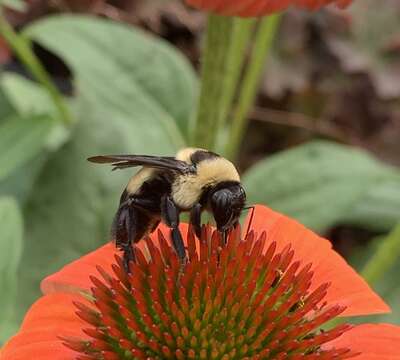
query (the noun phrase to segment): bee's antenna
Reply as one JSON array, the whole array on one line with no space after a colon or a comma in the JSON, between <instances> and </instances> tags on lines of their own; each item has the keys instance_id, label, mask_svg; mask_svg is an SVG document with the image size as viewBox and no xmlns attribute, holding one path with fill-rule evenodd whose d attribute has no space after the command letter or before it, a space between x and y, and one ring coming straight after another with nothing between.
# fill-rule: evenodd
<instances>
[{"instance_id":1,"label":"bee's antenna","mask_svg":"<svg viewBox=\"0 0 400 360\"><path fill-rule=\"evenodd\" d=\"M245 238L247 237L250 230L254 215L254 211L255 207L253 204L252 206L248 206L243 208L243 210L247 210L251 209L251 212L249 224L248 223L247 229L245 234Z\"/></svg>"}]
</instances>

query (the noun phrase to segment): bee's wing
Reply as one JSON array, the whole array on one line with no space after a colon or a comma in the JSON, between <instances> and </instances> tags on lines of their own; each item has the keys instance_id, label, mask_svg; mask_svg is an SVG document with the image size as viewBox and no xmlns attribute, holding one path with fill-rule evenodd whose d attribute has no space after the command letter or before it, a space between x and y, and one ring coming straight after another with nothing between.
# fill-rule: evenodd
<instances>
[{"instance_id":1,"label":"bee's wing","mask_svg":"<svg viewBox=\"0 0 400 360\"><path fill-rule=\"evenodd\" d=\"M186 173L195 171L194 166L183 161L175 159L174 157L168 157L145 155L101 155L88 158L87 160L91 162L98 163L110 163L114 166L113 170L120 169L129 168L127 167L143 166L160 169L166 169L182 173Z\"/></svg>"}]
</instances>

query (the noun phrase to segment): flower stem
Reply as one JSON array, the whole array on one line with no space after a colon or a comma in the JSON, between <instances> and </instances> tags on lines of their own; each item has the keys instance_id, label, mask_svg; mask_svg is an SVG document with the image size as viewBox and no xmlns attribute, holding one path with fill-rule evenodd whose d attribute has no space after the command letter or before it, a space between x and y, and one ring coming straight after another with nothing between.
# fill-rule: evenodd
<instances>
[{"instance_id":1,"label":"flower stem","mask_svg":"<svg viewBox=\"0 0 400 360\"><path fill-rule=\"evenodd\" d=\"M0 33L6 40L21 61L34 77L46 90L58 112L63 123L68 126L73 124L73 119L65 102L63 97L53 83L50 77L34 53L31 46L30 42L22 36L16 33L15 31L5 18L1 10L0 11Z\"/></svg>"},{"instance_id":2,"label":"flower stem","mask_svg":"<svg viewBox=\"0 0 400 360\"><path fill-rule=\"evenodd\" d=\"M229 159L234 160L237 156L248 121L248 114L255 100L262 72L264 68L266 55L272 44L280 21L280 15L274 15L263 19L259 25L257 32L249 66L245 74L243 83L233 118L233 122L231 127L227 144L225 154Z\"/></svg>"},{"instance_id":3,"label":"flower stem","mask_svg":"<svg viewBox=\"0 0 400 360\"><path fill-rule=\"evenodd\" d=\"M248 45L250 37L255 24L255 19L249 19L235 18L233 21L232 35L226 61L226 72L225 83L222 90L221 116L220 118L219 131L221 131L227 120L238 85L246 53L246 49Z\"/></svg>"},{"instance_id":4,"label":"flower stem","mask_svg":"<svg viewBox=\"0 0 400 360\"><path fill-rule=\"evenodd\" d=\"M373 285L377 283L395 263L400 256L400 222L391 232L391 233L384 238L380 240L379 248L369 260L361 272L361 274L366 281L371 285Z\"/></svg>"},{"instance_id":5,"label":"flower stem","mask_svg":"<svg viewBox=\"0 0 400 360\"><path fill-rule=\"evenodd\" d=\"M221 118L222 90L225 84L225 76L226 60L231 37L232 23L232 18L215 15L209 15L206 36L206 41L201 73L201 90L196 125L194 131L194 138L192 142L197 146L212 149L215 145L217 136L218 126L221 122Z\"/></svg>"}]
</instances>

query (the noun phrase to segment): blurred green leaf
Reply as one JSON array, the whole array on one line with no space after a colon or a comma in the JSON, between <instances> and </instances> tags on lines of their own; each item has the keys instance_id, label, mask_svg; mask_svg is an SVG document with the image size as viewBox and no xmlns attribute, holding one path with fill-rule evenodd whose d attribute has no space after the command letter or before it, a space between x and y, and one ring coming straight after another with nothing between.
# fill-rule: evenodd
<instances>
[{"instance_id":1,"label":"blurred green leaf","mask_svg":"<svg viewBox=\"0 0 400 360\"><path fill-rule=\"evenodd\" d=\"M363 196L361 201L356 202L346 213L346 222L355 225L359 225L372 230L385 231L390 230L400 219L400 174L397 173L386 176L380 181L371 186Z\"/></svg>"},{"instance_id":2,"label":"blurred green leaf","mask_svg":"<svg viewBox=\"0 0 400 360\"><path fill-rule=\"evenodd\" d=\"M24 11L26 9L26 5L25 1L21 0L0 0L0 5L2 5L14 10L20 11Z\"/></svg>"},{"instance_id":3,"label":"blurred green leaf","mask_svg":"<svg viewBox=\"0 0 400 360\"><path fill-rule=\"evenodd\" d=\"M247 190L249 202L253 203L260 202L268 205L277 210L296 218L307 226L319 231L325 230L331 226L340 222L361 223L367 227L375 226L390 228L395 224L394 220L400 218L400 197L393 200L389 207L390 199L384 199L386 192L395 193L400 193L400 183L391 181L399 176L394 169L382 164L363 151L329 142L315 141L270 157L257 164L244 175L243 181ZM386 214L378 208L385 206L387 204ZM381 216L378 223L375 217L378 212ZM380 189L381 193L377 194L376 189ZM391 189L384 187L390 185ZM362 203L367 203L366 208ZM375 207L376 211L370 210Z\"/></svg>"},{"instance_id":4,"label":"blurred green leaf","mask_svg":"<svg viewBox=\"0 0 400 360\"><path fill-rule=\"evenodd\" d=\"M9 72L3 72L0 79L1 88L8 100L17 111L21 114L33 114L37 115L48 114L55 118L57 112L45 91L36 83L18 74Z\"/></svg>"},{"instance_id":5,"label":"blurred green leaf","mask_svg":"<svg viewBox=\"0 0 400 360\"><path fill-rule=\"evenodd\" d=\"M18 201L21 206L23 206L29 197L31 193L35 183L42 169L48 158L49 153L45 151L40 153L34 158L30 160L28 165L23 165L19 167L15 170L8 176L4 179L0 181L0 196L12 196Z\"/></svg>"},{"instance_id":6,"label":"blurred green leaf","mask_svg":"<svg viewBox=\"0 0 400 360\"><path fill-rule=\"evenodd\" d=\"M48 135L52 127L53 123L49 117L43 116L34 116L36 117L24 118L13 117L0 126L0 181L4 179L14 171L34 158L42 151Z\"/></svg>"},{"instance_id":7,"label":"blurred green leaf","mask_svg":"<svg viewBox=\"0 0 400 360\"><path fill-rule=\"evenodd\" d=\"M1 230L0 245L0 309L0 344L15 332L18 328L18 324L15 320L15 311L17 282L17 269L20 261L22 249L23 224L22 215L17 203L13 198L5 197L0 197L0 226Z\"/></svg>"},{"instance_id":8,"label":"blurred green leaf","mask_svg":"<svg viewBox=\"0 0 400 360\"><path fill-rule=\"evenodd\" d=\"M160 139L154 136L154 126L161 129L166 140L175 142L180 141L178 127L182 130L182 134L187 135L196 93L196 80L193 70L183 56L166 43L141 31L123 24L92 17L63 15L51 17L34 24L27 29L26 34L64 59L74 72L78 93L82 95L87 105L86 112L92 108L101 107L95 116L103 115L110 121L123 117L128 117L137 123L140 133L148 141Z\"/></svg>"},{"instance_id":9,"label":"blurred green leaf","mask_svg":"<svg viewBox=\"0 0 400 360\"><path fill-rule=\"evenodd\" d=\"M16 113L11 103L6 95L2 89L0 89L0 124L2 124L6 119L8 117ZM0 75L0 80L2 77L2 75Z\"/></svg>"},{"instance_id":10,"label":"blurred green leaf","mask_svg":"<svg viewBox=\"0 0 400 360\"><path fill-rule=\"evenodd\" d=\"M25 121L33 121L38 118L54 119L51 128L41 140L42 148L51 151L58 149L69 138L69 132L61 122L57 120L58 114L46 92L40 85L17 74L6 72L2 72L0 79L0 105L2 93L9 106L13 115L27 120ZM15 197L21 205L26 201L40 172L48 157L48 151L38 153L28 152L24 155L31 157L26 167L25 164L13 164L17 167L5 178L0 181L0 195L9 195ZM27 127L26 131L30 131Z\"/></svg>"},{"instance_id":11,"label":"blurred green leaf","mask_svg":"<svg viewBox=\"0 0 400 360\"><path fill-rule=\"evenodd\" d=\"M87 157L98 154L119 153L173 154L184 144L173 118L189 119L193 103L193 77L181 57L164 43L126 26L99 19L81 17L59 16L39 22L27 32L43 45L64 58L73 71L76 96L73 106L80 118L69 142L50 158L35 185L32 196L25 209L27 234L23 262L30 271L20 271L19 302L22 312L39 293L39 281L47 275L59 269L62 265L107 242L110 225L118 204L120 195L135 170L111 172L110 167L91 164L86 161Z\"/></svg>"},{"instance_id":12,"label":"blurred green leaf","mask_svg":"<svg viewBox=\"0 0 400 360\"><path fill-rule=\"evenodd\" d=\"M55 120L54 125L48 137L47 136L46 147L50 150L56 150L69 139L70 132L65 126L59 116L59 112L54 105L46 91L38 84L26 78L14 73L4 72L1 77L0 82L2 89L13 106L21 116L47 115Z\"/></svg>"}]
</instances>

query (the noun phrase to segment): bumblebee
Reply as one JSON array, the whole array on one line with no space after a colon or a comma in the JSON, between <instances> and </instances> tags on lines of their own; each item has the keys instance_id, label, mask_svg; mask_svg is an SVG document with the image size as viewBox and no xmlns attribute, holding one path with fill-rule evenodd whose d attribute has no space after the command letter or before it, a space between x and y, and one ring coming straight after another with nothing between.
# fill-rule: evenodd
<instances>
[{"instance_id":1,"label":"bumblebee","mask_svg":"<svg viewBox=\"0 0 400 360\"><path fill-rule=\"evenodd\" d=\"M143 167L129 181L121 196L119 206L112 225L111 234L118 248L123 251L124 266L129 272L129 261L136 261L132 245L155 230L161 220L171 229L171 236L174 248L182 263L187 259L183 240L179 230L179 217L181 212L190 212L190 221L197 236L200 237L201 229L201 215L204 210L211 213L215 220L217 229L225 236L226 232L237 225L246 200L246 194L241 184L238 172L232 163L214 152L196 148L184 148L177 153L175 157L140 155L104 155L91 157L87 160L96 163L111 163L114 170L139 166Z\"/></svg>"}]
</instances>

